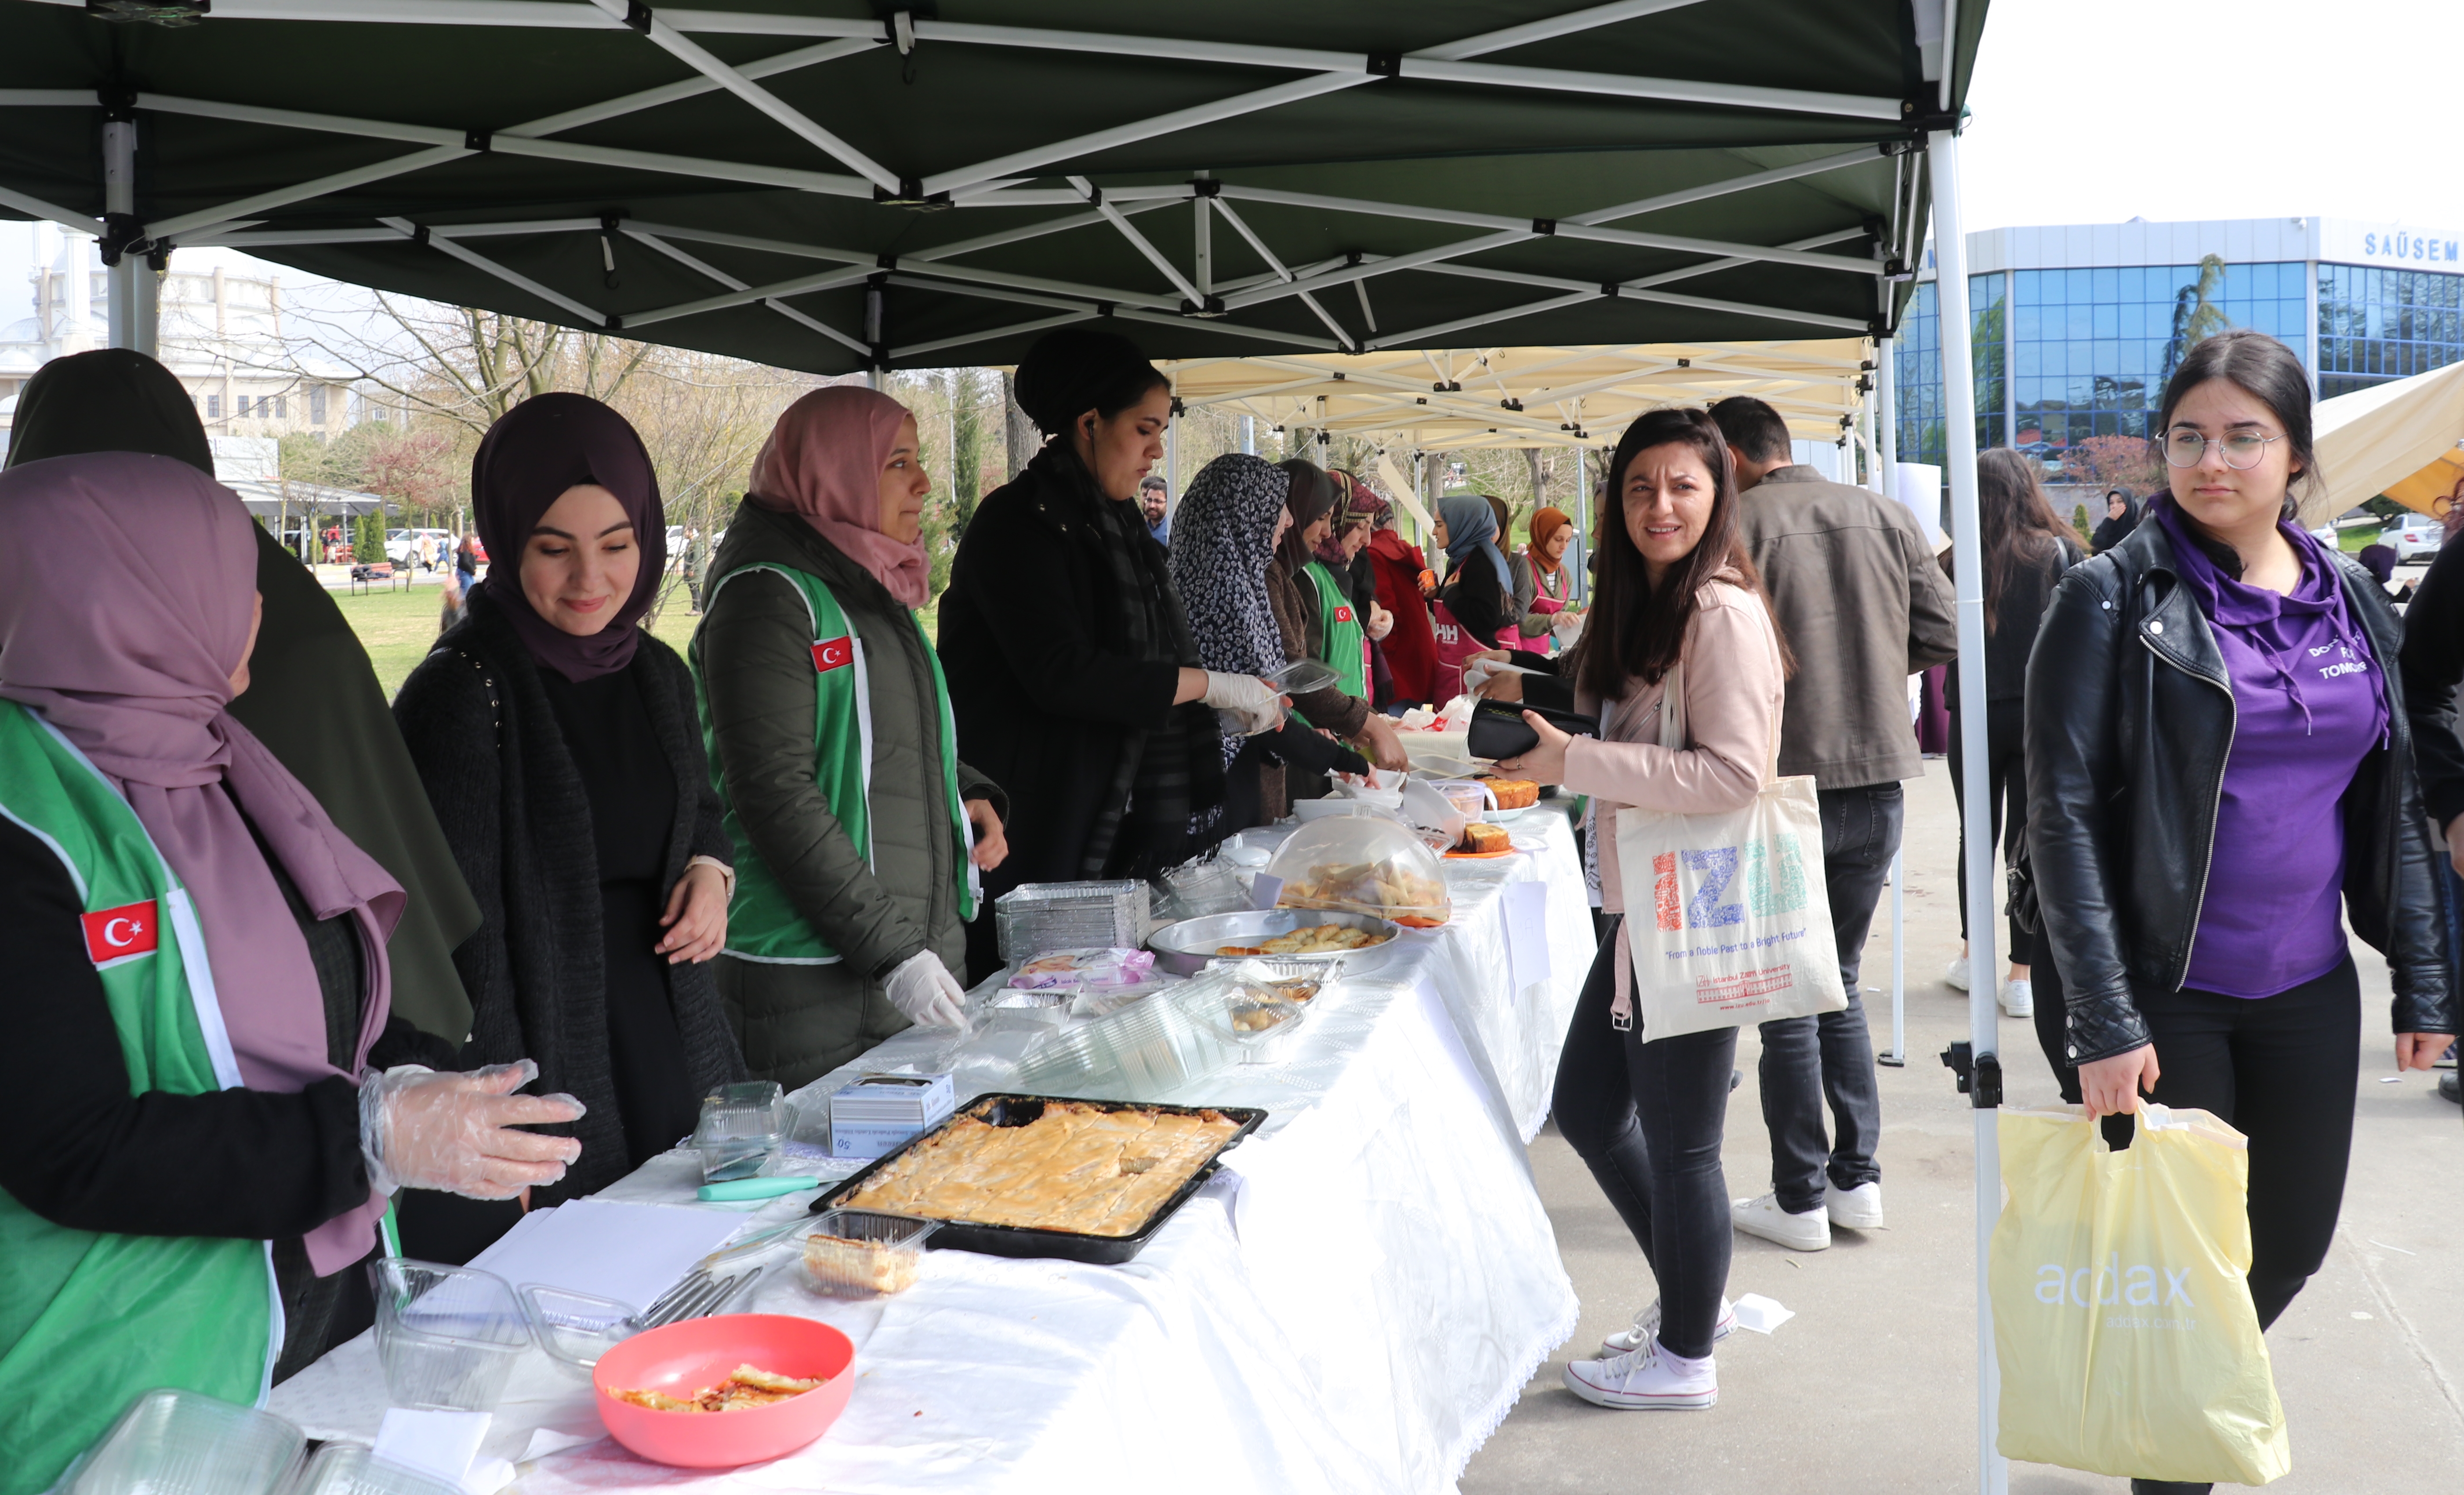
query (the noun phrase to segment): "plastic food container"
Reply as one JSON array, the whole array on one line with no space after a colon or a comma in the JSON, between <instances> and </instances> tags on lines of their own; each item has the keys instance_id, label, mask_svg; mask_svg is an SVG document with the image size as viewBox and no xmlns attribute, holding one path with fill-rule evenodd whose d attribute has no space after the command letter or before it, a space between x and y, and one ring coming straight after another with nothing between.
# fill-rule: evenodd
<instances>
[{"instance_id":1,"label":"plastic food container","mask_svg":"<svg viewBox=\"0 0 2464 1495\"><path fill-rule=\"evenodd\" d=\"M604 1353L638 1331L631 1321L638 1311L633 1306L613 1300L544 1285L524 1284L517 1292L527 1319L540 1348L555 1362L586 1376Z\"/></svg>"},{"instance_id":2,"label":"plastic food container","mask_svg":"<svg viewBox=\"0 0 2464 1495\"><path fill-rule=\"evenodd\" d=\"M1008 987L1025 989L1076 987L1087 988L1142 986L1151 980L1155 959L1151 953L1137 949L1110 947L1051 952L1027 960L1005 980Z\"/></svg>"},{"instance_id":3,"label":"plastic food container","mask_svg":"<svg viewBox=\"0 0 2464 1495\"><path fill-rule=\"evenodd\" d=\"M1344 968L1344 959L1318 960L1256 957L1243 961L1232 969L1238 978L1264 986L1284 1001L1308 1003L1338 979Z\"/></svg>"},{"instance_id":4,"label":"plastic food container","mask_svg":"<svg viewBox=\"0 0 2464 1495\"><path fill-rule=\"evenodd\" d=\"M602 1357L592 1375L598 1412L608 1432L630 1452L654 1462L682 1467L731 1467L782 1457L819 1439L844 1411L852 1390L854 1347L846 1334L821 1322L784 1315L735 1314L686 1320L639 1334ZM612 1395L617 1390L657 1391L679 1398L722 1382L741 1364L798 1379L827 1378L825 1385L771 1405L720 1413L670 1412L639 1406Z\"/></svg>"},{"instance_id":5,"label":"plastic food container","mask_svg":"<svg viewBox=\"0 0 2464 1495\"><path fill-rule=\"evenodd\" d=\"M305 1434L286 1418L192 1392L165 1389L143 1394L117 1420L98 1443L73 1468L64 1487L71 1495L120 1495L125 1491L147 1495L268 1495L290 1477L305 1447Z\"/></svg>"},{"instance_id":6,"label":"plastic food container","mask_svg":"<svg viewBox=\"0 0 2464 1495\"><path fill-rule=\"evenodd\" d=\"M1266 871L1283 882L1277 907L1364 914L1415 927L1433 927L1451 917L1450 898L1436 856L1410 829L1380 815L1326 818L1301 826L1281 847Z\"/></svg>"},{"instance_id":7,"label":"plastic food container","mask_svg":"<svg viewBox=\"0 0 2464 1495\"><path fill-rule=\"evenodd\" d=\"M1260 676L1281 694L1291 695L1309 693L1337 684L1341 677L1331 667L1311 657L1291 661Z\"/></svg>"},{"instance_id":8,"label":"plastic food container","mask_svg":"<svg viewBox=\"0 0 2464 1495\"><path fill-rule=\"evenodd\" d=\"M459 1485L447 1483L428 1473L376 1459L368 1445L334 1440L321 1445L310 1462L300 1482L288 1495L463 1495Z\"/></svg>"},{"instance_id":9,"label":"plastic food container","mask_svg":"<svg viewBox=\"0 0 2464 1495\"><path fill-rule=\"evenodd\" d=\"M941 1222L888 1212L833 1208L821 1213L802 1239L802 1259L807 1283L819 1293L846 1297L898 1293L913 1285L920 1269L927 1238L939 1228Z\"/></svg>"},{"instance_id":10,"label":"plastic food container","mask_svg":"<svg viewBox=\"0 0 2464 1495\"><path fill-rule=\"evenodd\" d=\"M1208 1021L1223 1040L1239 1051L1243 1063L1268 1063L1283 1051L1285 1042L1300 1025L1308 1014L1305 1005L1286 1000L1265 985L1244 980L1234 984L1207 1012Z\"/></svg>"},{"instance_id":11,"label":"plastic food container","mask_svg":"<svg viewBox=\"0 0 2464 1495\"><path fill-rule=\"evenodd\" d=\"M369 1267L375 1294L377 1345L391 1402L400 1407L493 1412L522 1352L533 1343L530 1329L513 1287L493 1273L397 1258L385 1258Z\"/></svg>"},{"instance_id":12,"label":"plastic food container","mask_svg":"<svg viewBox=\"0 0 2464 1495\"><path fill-rule=\"evenodd\" d=\"M726 1085L703 1098L693 1143L701 1155L705 1183L758 1176L781 1153L799 1119L795 1106L785 1101L782 1086L772 1081L746 1081Z\"/></svg>"}]
</instances>

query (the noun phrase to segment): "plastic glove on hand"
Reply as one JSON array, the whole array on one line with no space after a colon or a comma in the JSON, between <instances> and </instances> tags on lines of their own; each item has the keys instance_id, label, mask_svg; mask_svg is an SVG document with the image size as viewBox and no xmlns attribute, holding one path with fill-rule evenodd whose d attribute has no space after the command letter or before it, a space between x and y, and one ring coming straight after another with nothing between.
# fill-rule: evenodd
<instances>
[{"instance_id":1,"label":"plastic glove on hand","mask_svg":"<svg viewBox=\"0 0 2464 1495\"><path fill-rule=\"evenodd\" d=\"M1243 718L1244 735L1252 736L1274 729L1282 720L1281 698L1272 687L1258 677L1209 671L1207 689L1204 698L1205 705Z\"/></svg>"},{"instance_id":2,"label":"plastic glove on hand","mask_svg":"<svg viewBox=\"0 0 2464 1495\"><path fill-rule=\"evenodd\" d=\"M933 952L920 952L892 969L885 982L886 995L895 1007L918 1027L964 1028L969 1024L962 1006L964 989Z\"/></svg>"},{"instance_id":3,"label":"plastic glove on hand","mask_svg":"<svg viewBox=\"0 0 2464 1495\"><path fill-rule=\"evenodd\" d=\"M538 1078L537 1063L526 1059L516 1064L489 1066L467 1073L439 1073L419 1066L402 1066L368 1077L360 1088L362 1148L373 1189L385 1194L406 1186L442 1191L480 1199L511 1199L528 1188L557 1183L582 1151L579 1140L518 1131L515 1128L578 1121L586 1109L570 1095L528 1096L512 1093Z\"/></svg>"}]
</instances>

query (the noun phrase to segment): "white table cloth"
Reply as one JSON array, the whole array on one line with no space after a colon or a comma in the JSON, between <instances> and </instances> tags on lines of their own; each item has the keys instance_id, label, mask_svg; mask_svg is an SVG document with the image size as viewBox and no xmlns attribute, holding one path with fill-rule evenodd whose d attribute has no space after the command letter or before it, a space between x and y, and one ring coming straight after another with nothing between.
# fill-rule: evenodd
<instances>
[{"instance_id":1,"label":"white table cloth","mask_svg":"<svg viewBox=\"0 0 2464 1495\"><path fill-rule=\"evenodd\" d=\"M638 1460L608 1439L544 1454L558 1434L597 1439L590 1389L534 1352L516 1375L488 1451L528 1461L516 1488L528 1495L650 1486L715 1491L1088 1491L1160 1482L1191 1491L1444 1491L1512 1404L1528 1375L1572 1330L1577 1307L1521 1150L1544 1120L1565 1026L1594 949L1581 875L1566 817L1545 807L1512 826L1520 856L1445 863L1455 917L1374 971L1323 996L1285 1062L1239 1066L1189 1084L1169 1099L1266 1107L1271 1116L1132 1264L1113 1268L934 1251L913 1289L887 1300L849 1302L816 1296L783 1257L737 1310L796 1313L831 1322L855 1340L857 1386L845 1415L822 1440L785 1459L725 1472L669 1470ZM386 1402L371 1339L363 1335L273 1393L272 1407L321 1437L371 1438ZM799 1093L812 1107L859 1069L956 1059L963 1099L1001 1085L1001 1060L911 1031ZM1545 881L1548 978L1513 988L1502 903L1507 884ZM697 1162L683 1152L653 1159L605 1197L691 1207ZM810 1197L799 1194L748 1212L749 1222L794 1218Z\"/></svg>"}]
</instances>

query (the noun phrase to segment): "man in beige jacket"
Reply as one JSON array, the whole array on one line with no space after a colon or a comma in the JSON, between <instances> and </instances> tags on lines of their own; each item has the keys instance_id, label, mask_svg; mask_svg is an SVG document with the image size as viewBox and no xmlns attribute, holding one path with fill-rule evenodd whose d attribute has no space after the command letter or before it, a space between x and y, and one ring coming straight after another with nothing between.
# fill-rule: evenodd
<instances>
[{"instance_id":1,"label":"man in beige jacket","mask_svg":"<svg viewBox=\"0 0 2464 1495\"><path fill-rule=\"evenodd\" d=\"M1787 689L1778 771L1815 778L1823 823L1826 885L1848 1004L1841 1012L1764 1023L1758 1081L1772 1150L1772 1193L1734 1205L1735 1228L1801 1251L1827 1248L1832 1226L1873 1230L1883 1223L1876 1152L1881 1124L1873 1051L1857 982L1877 899L1902 838L1903 780L1925 773L1906 706L1906 676L1956 656L1954 596L1909 509L1795 463L1785 421L1769 404L1736 396L1710 407L1729 446L1743 497L1740 526L1797 666ZM1826 1139L1823 1113L1827 1098L1835 1135Z\"/></svg>"}]
</instances>

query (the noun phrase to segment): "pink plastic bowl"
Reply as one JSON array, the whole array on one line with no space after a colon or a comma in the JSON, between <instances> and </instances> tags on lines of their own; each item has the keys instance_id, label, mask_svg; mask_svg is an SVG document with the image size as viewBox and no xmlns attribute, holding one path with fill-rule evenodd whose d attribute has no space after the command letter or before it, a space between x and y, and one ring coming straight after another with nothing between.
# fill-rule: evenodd
<instances>
[{"instance_id":1,"label":"pink plastic bowl","mask_svg":"<svg viewBox=\"0 0 2464 1495\"><path fill-rule=\"evenodd\" d=\"M658 1463L687 1467L728 1467L782 1457L814 1441L838 1418L852 1393L854 1347L845 1333L819 1322L784 1315L737 1314L687 1320L640 1334L605 1352L592 1374L601 1418L610 1434L631 1452ZM723 1381L740 1363L796 1378L829 1377L827 1385L766 1407L716 1414L663 1412L635 1405L611 1396L611 1388L655 1391L680 1397Z\"/></svg>"}]
</instances>

